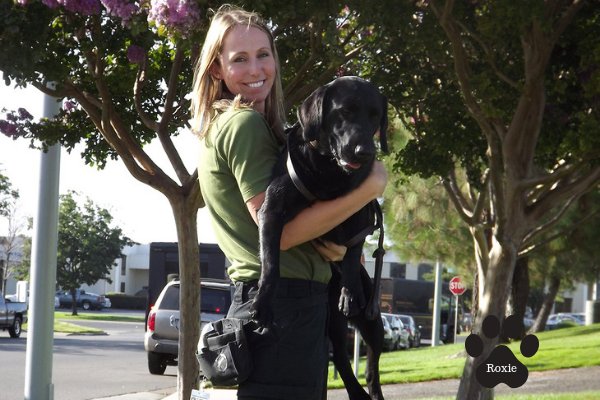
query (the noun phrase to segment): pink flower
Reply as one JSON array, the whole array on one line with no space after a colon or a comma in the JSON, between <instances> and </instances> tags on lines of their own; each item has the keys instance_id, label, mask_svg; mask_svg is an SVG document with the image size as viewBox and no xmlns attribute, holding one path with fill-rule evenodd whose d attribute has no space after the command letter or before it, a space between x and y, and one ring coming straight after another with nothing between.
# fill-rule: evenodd
<instances>
[{"instance_id":1,"label":"pink flower","mask_svg":"<svg viewBox=\"0 0 600 400\"><path fill-rule=\"evenodd\" d=\"M127 52L127 56L130 62L133 63L139 63L143 62L146 56L146 51L142 48L138 46L134 45L132 45L128 48Z\"/></svg>"},{"instance_id":2,"label":"pink flower","mask_svg":"<svg viewBox=\"0 0 600 400\"><path fill-rule=\"evenodd\" d=\"M127 24L133 16L142 12L142 8L136 4L134 0L100 0L102 4L106 9L109 15L118 17L122 19L123 25Z\"/></svg>"},{"instance_id":3,"label":"pink flower","mask_svg":"<svg viewBox=\"0 0 600 400\"><path fill-rule=\"evenodd\" d=\"M200 14L197 2L194 0L151 0L150 5L150 12L148 16L148 22L153 22L159 27L163 26L171 33L176 32L184 37L196 30L200 19Z\"/></svg>"}]
</instances>

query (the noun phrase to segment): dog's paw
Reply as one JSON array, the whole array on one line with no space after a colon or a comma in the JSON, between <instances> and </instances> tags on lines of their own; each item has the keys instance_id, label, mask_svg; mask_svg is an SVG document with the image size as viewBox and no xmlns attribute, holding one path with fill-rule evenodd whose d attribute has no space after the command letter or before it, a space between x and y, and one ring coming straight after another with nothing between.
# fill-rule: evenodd
<instances>
[{"instance_id":1,"label":"dog's paw","mask_svg":"<svg viewBox=\"0 0 600 400\"><path fill-rule=\"evenodd\" d=\"M366 304L364 296L354 296L354 291L351 290L345 287L342 287L338 306L339 310L347 317L351 317L359 314L361 310L365 308Z\"/></svg>"},{"instance_id":2,"label":"dog's paw","mask_svg":"<svg viewBox=\"0 0 600 400\"><path fill-rule=\"evenodd\" d=\"M267 295L262 294L260 292L256 295L250 308L250 315L253 321L257 323L259 326L264 327L271 325L273 321L274 312L272 307L272 303Z\"/></svg>"},{"instance_id":3,"label":"dog's paw","mask_svg":"<svg viewBox=\"0 0 600 400\"><path fill-rule=\"evenodd\" d=\"M500 383L504 383L513 388L521 387L527 380L528 376L528 369L516 358L514 354L507 346L499 345L492 352L489 357L478 366L476 370L476 376L479 383L486 388L492 388ZM477 357L481 355L483 351L483 341L478 335L472 334L466 339L465 348L468 354L472 357ZM539 341L535 335L527 335L521 343L520 347L522 355L526 357L530 357L536 354L539 347ZM484 319L482 326L482 330L486 337L493 338L497 336L500 332L500 322L495 316L491 315ZM506 318L504 325L504 332L509 338L514 338L518 337L521 327L521 323L517 317L513 315Z\"/></svg>"}]
</instances>

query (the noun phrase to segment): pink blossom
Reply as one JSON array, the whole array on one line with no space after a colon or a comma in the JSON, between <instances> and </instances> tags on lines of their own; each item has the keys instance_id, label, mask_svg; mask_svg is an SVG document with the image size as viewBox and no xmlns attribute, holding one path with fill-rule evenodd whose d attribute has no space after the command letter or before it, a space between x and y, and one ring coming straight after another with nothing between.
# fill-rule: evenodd
<instances>
[{"instance_id":1,"label":"pink blossom","mask_svg":"<svg viewBox=\"0 0 600 400\"><path fill-rule=\"evenodd\" d=\"M58 0L42 0L42 3L51 8L55 8L59 6Z\"/></svg>"},{"instance_id":2,"label":"pink blossom","mask_svg":"<svg viewBox=\"0 0 600 400\"><path fill-rule=\"evenodd\" d=\"M142 8L136 4L134 0L100 0L102 4L106 9L109 15L115 16L121 18L123 25L127 24L133 16L142 12Z\"/></svg>"},{"instance_id":3,"label":"pink blossom","mask_svg":"<svg viewBox=\"0 0 600 400\"><path fill-rule=\"evenodd\" d=\"M200 18L200 14L197 2L194 0L151 0L150 5L150 12L148 16L148 21L155 24L159 27L163 26L171 33L176 32L182 36L186 37L197 28Z\"/></svg>"},{"instance_id":4,"label":"pink blossom","mask_svg":"<svg viewBox=\"0 0 600 400\"><path fill-rule=\"evenodd\" d=\"M130 62L133 63L140 63L144 60L146 55L146 51L142 48L138 46L134 45L132 45L128 48L127 52L127 56Z\"/></svg>"}]
</instances>

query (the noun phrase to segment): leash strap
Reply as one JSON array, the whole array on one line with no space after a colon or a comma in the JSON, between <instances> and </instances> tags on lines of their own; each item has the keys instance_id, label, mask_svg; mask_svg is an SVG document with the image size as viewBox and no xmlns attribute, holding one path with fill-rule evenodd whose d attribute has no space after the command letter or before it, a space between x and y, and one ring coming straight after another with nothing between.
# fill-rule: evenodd
<instances>
[{"instance_id":1,"label":"leash strap","mask_svg":"<svg viewBox=\"0 0 600 400\"><path fill-rule=\"evenodd\" d=\"M383 259L385 254L384 243L384 231L383 216L381 208L377 200L373 200L372 203L374 206L377 217L377 227L380 231L378 242L378 248L374 251L373 256L375 259L375 268L373 281L374 287L373 293L366 310L366 317L370 320L375 320L378 316L380 312L379 297L380 299L380 284L382 275Z\"/></svg>"}]
</instances>

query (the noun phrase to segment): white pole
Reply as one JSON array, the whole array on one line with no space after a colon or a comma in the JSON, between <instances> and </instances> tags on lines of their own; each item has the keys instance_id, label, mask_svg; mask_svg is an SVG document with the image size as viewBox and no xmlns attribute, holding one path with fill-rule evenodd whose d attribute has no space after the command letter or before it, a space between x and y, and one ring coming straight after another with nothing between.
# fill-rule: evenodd
<instances>
[{"instance_id":1,"label":"white pole","mask_svg":"<svg viewBox=\"0 0 600 400\"><path fill-rule=\"evenodd\" d=\"M455 314L454 333L454 342L456 345L457 341L457 335L458 317L458 295L456 295L454 296L455 300Z\"/></svg>"},{"instance_id":2,"label":"white pole","mask_svg":"<svg viewBox=\"0 0 600 400\"><path fill-rule=\"evenodd\" d=\"M354 338L354 373L356 378L358 378L359 374L359 369L360 347L360 338L361 340L360 333L358 329L359 328L354 328L355 333Z\"/></svg>"},{"instance_id":3,"label":"white pole","mask_svg":"<svg viewBox=\"0 0 600 400\"><path fill-rule=\"evenodd\" d=\"M60 163L60 145L56 144L50 147L47 153L42 152L41 157L37 214L35 215L32 248L31 281L31 293L26 354L26 366L24 396L24 400L54 400L54 389L52 381L54 312L54 297L56 276L58 229L58 206ZM44 117L51 118L58 113L60 105L55 98L44 96Z\"/></svg>"},{"instance_id":4,"label":"white pole","mask_svg":"<svg viewBox=\"0 0 600 400\"><path fill-rule=\"evenodd\" d=\"M431 346L434 347L439 344L440 322L441 316L441 309L442 269L441 264L438 259L436 263L435 272L435 282L434 303L433 318L431 338L432 341Z\"/></svg>"}]
</instances>

